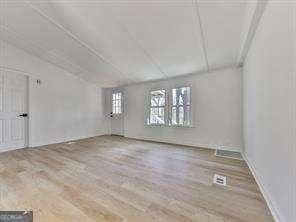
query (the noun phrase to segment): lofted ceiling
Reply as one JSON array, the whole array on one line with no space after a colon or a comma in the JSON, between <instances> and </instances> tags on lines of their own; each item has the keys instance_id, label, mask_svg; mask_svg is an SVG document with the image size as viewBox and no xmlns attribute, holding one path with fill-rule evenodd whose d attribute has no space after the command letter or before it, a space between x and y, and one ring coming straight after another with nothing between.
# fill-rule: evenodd
<instances>
[{"instance_id":1,"label":"lofted ceiling","mask_svg":"<svg viewBox=\"0 0 296 222\"><path fill-rule=\"evenodd\" d=\"M205 72L214 69L236 65L240 48L243 18L245 13L246 3L241 0L114 0L74 0L68 1L46 0L21 0L15 1L0 0L0 38L82 78L105 87L111 87L145 81L168 78L198 72Z\"/></svg>"}]
</instances>

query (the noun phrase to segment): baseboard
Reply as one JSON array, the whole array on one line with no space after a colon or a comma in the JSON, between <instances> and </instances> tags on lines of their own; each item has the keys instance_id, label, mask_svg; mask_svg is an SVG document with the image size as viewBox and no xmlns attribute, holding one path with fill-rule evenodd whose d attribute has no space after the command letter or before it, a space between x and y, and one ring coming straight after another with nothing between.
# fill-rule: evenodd
<instances>
[{"instance_id":1,"label":"baseboard","mask_svg":"<svg viewBox=\"0 0 296 222\"><path fill-rule=\"evenodd\" d=\"M0 152L1 153L7 152L15 150L23 149L27 147L19 147L17 148L13 148L1 149Z\"/></svg>"},{"instance_id":2,"label":"baseboard","mask_svg":"<svg viewBox=\"0 0 296 222\"><path fill-rule=\"evenodd\" d=\"M279 211L276 207L271 198L271 196L267 190L264 187L262 180L261 180L259 175L257 172L256 168L246 156L243 152L242 154L243 158L247 164L250 170L258 185L261 192L262 193L265 200L273 217L275 221L276 222L284 222L284 221L280 215Z\"/></svg>"},{"instance_id":3,"label":"baseboard","mask_svg":"<svg viewBox=\"0 0 296 222\"><path fill-rule=\"evenodd\" d=\"M137 137L123 136L126 138L141 141L156 143L158 143L170 145L185 146L183 147L198 148L214 150L217 149L218 146L213 146L202 144L183 144L164 140L152 139L143 138Z\"/></svg>"},{"instance_id":4,"label":"baseboard","mask_svg":"<svg viewBox=\"0 0 296 222\"><path fill-rule=\"evenodd\" d=\"M78 137L72 137L60 139L50 140L52 141L41 142L33 143L28 146L30 148L35 148L43 146L57 144L69 142L74 141L85 139L91 138L94 137L106 135L107 134L99 134L97 135L80 136Z\"/></svg>"},{"instance_id":5,"label":"baseboard","mask_svg":"<svg viewBox=\"0 0 296 222\"><path fill-rule=\"evenodd\" d=\"M212 144L199 143L194 141L190 141L186 143L181 143L167 139L150 138L144 137L132 136L128 135L124 135L124 137L132 139L145 141L152 142L162 143L172 145L186 146L188 147L201 148L215 150L220 148L222 146L217 144L211 143ZM231 146L231 148L229 151L243 152L241 147L234 146ZM237 149L232 149L235 147ZM224 147L226 147L225 145Z\"/></svg>"}]
</instances>

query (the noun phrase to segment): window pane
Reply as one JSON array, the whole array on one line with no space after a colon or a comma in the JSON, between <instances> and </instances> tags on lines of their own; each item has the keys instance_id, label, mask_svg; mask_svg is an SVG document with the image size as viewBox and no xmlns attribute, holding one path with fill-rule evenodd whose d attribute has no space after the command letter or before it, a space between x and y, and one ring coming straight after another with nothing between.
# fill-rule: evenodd
<instances>
[{"instance_id":1,"label":"window pane","mask_svg":"<svg viewBox=\"0 0 296 222\"><path fill-rule=\"evenodd\" d=\"M119 107L119 100L116 100L116 107Z\"/></svg>"},{"instance_id":2,"label":"window pane","mask_svg":"<svg viewBox=\"0 0 296 222\"><path fill-rule=\"evenodd\" d=\"M121 100L118 100L118 107L121 108ZM120 111L119 112L120 114Z\"/></svg>"},{"instance_id":3,"label":"window pane","mask_svg":"<svg viewBox=\"0 0 296 222\"><path fill-rule=\"evenodd\" d=\"M159 107L157 108L150 108L150 124L164 124L165 120L164 122L164 107Z\"/></svg>"},{"instance_id":4,"label":"window pane","mask_svg":"<svg viewBox=\"0 0 296 222\"><path fill-rule=\"evenodd\" d=\"M178 96L177 100L178 98L177 102L178 100L178 105L182 105L185 103L183 102L184 96L181 92L181 90L179 90L178 92Z\"/></svg>"},{"instance_id":5,"label":"window pane","mask_svg":"<svg viewBox=\"0 0 296 222\"><path fill-rule=\"evenodd\" d=\"M179 109L179 123L180 125L184 124L184 110L183 106L180 106Z\"/></svg>"},{"instance_id":6,"label":"window pane","mask_svg":"<svg viewBox=\"0 0 296 222\"><path fill-rule=\"evenodd\" d=\"M190 105L190 87L183 87L182 89L182 93L183 97L184 105Z\"/></svg>"},{"instance_id":7,"label":"window pane","mask_svg":"<svg viewBox=\"0 0 296 222\"><path fill-rule=\"evenodd\" d=\"M154 91L151 91L150 93L150 97L151 101L150 102L151 106L164 106L165 104L165 90L158 90Z\"/></svg>"},{"instance_id":8,"label":"window pane","mask_svg":"<svg viewBox=\"0 0 296 222\"><path fill-rule=\"evenodd\" d=\"M177 105L177 95L176 92L177 94L177 89L173 89L172 91L173 105Z\"/></svg>"},{"instance_id":9,"label":"window pane","mask_svg":"<svg viewBox=\"0 0 296 222\"><path fill-rule=\"evenodd\" d=\"M190 125L190 106L188 105L189 106L184 106L184 110L185 108L184 113L184 123L182 124L186 125Z\"/></svg>"},{"instance_id":10,"label":"window pane","mask_svg":"<svg viewBox=\"0 0 296 222\"><path fill-rule=\"evenodd\" d=\"M179 98L179 103L177 104L182 105L189 105L190 103L190 87L184 87L177 89L178 93L177 91Z\"/></svg>"},{"instance_id":11,"label":"window pane","mask_svg":"<svg viewBox=\"0 0 296 222\"><path fill-rule=\"evenodd\" d=\"M122 93L120 92L116 93L113 93L112 96L112 112L115 114L121 114L122 112L121 106L122 104L121 100L122 98Z\"/></svg>"},{"instance_id":12,"label":"window pane","mask_svg":"<svg viewBox=\"0 0 296 222\"><path fill-rule=\"evenodd\" d=\"M177 111L176 113L177 108L176 107L172 107L172 114L171 112L172 118L171 116L172 120L171 120L173 125L176 125L177 123Z\"/></svg>"},{"instance_id":13,"label":"window pane","mask_svg":"<svg viewBox=\"0 0 296 222\"><path fill-rule=\"evenodd\" d=\"M115 113L115 101L113 99L112 104L112 112Z\"/></svg>"}]
</instances>

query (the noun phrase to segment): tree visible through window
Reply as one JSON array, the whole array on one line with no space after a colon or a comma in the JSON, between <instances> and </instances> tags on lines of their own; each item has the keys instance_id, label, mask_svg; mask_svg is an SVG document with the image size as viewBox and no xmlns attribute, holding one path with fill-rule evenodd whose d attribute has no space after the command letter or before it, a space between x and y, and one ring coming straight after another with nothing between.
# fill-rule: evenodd
<instances>
[{"instance_id":1,"label":"tree visible through window","mask_svg":"<svg viewBox=\"0 0 296 222\"><path fill-rule=\"evenodd\" d=\"M121 114L122 112L122 92L116 92L118 93L113 93L112 96L112 113L115 114Z\"/></svg>"},{"instance_id":2,"label":"tree visible through window","mask_svg":"<svg viewBox=\"0 0 296 222\"><path fill-rule=\"evenodd\" d=\"M190 87L179 87L181 88L176 88L172 89L172 97L171 116L171 124L174 125L190 125Z\"/></svg>"},{"instance_id":3,"label":"tree visible through window","mask_svg":"<svg viewBox=\"0 0 296 222\"><path fill-rule=\"evenodd\" d=\"M153 124L159 125L164 124L165 124L165 90L156 90L150 92L150 102L149 113L148 124L154 125Z\"/></svg>"}]
</instances>

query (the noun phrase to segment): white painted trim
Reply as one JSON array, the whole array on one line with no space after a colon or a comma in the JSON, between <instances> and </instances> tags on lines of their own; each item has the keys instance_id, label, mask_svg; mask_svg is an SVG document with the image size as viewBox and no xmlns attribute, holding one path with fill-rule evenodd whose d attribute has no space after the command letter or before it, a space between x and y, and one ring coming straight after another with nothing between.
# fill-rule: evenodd
<instances>
[{"instance_id":1,"label":"white painted trim","mask_svg":"<svg viewBox=\"0 0 296 222\"><path fill-rule=\"evenodd\" d=\"M210 68L208 58L206 46L205 36L204 33L204 29L202 23L202 21L200 13L198 0L193 0L193 6L195 7L195 11L197 16L197 22L200 29L201 40L203 52L205 59L206 63L207 71L210 71Z\"/></svg>"},{"instance_id":2,"label":"white painted trim","mask_svg":"<svg viewBox=\"0 0 296 222\"><path fill-rule=\"evenodd\" d=\"M106 135L106 133L101 133L103 134L94 134L86 136L72 137L61 139L56 139L48 141L38 142L32 142L29 146L29 148L39 148L43 146L57 144L69 142L73 142L74 141L86 139L95 137L102 136Z\"/></svg>"},{"instance_id":3,"label":"white painted trim","mask_svg":"<svg viewBox=\"0 0 296 222\"><path fill-rule=\"evenodd\" d=\"M27 116L25 126L26 133L25 138L26 136L25 143L26 148L29 147L30 141L30 135L31 123L30 118L31 114L30 109L30 77L29 75L25 75L26 77L26 108L26 113L28 114L28 118Z\"/></svg>"},{"instance_id":4,"label":"white painted trim","mask_svg":"<svg viewBox=\"0 0 296 222\"><path fill-rule=\"evenodd\" d=\"M284 220L274 202L272 199L270 194L265 187L263 182L261 179L261 177L256 169L255 165L251 163L251 162L243 152L242 154L243 158L247 164L252 174L255 179L266 202L275 221L276 222L284 222Z\"/></svg>"},{"instance_id":5,"label":"white painted trim","mask_svg":"<svg viewBox=\"0 0 296 222\"><path fill-rule=\"evenodd\" d=\"M20 147L16 148L14 147L5 149L1 149L0 152L1 153L12 151L23 149L29 148L29 146L23 146L25 147Z\"/></svg>"},{"instance_id":6,"label":"white painted trim","mask_svg":"<svg viewBox=\"0 0 296 222\"><path fill-rule=\"evenodd\" d=\"M257 0L256 7L252 16L251 21L246 38L242 44L243 46L241 51L238 57L237 64L238 68L239 67L243 66L243 64L250 48L258 27L260 23L261 18L265 10L268 0Z\"/></svg>"},{"instance_id":7,"label":"white painted trim","mask_svg":"<svg viewBox=\"0 0 296 222\"><path fill-rule=\"evenodd\" d=\"M128 136L124 135L125 138L133 139L138 140L148 141L153 142L164 143L181 146L186 146L196 148L202 148L206 149L215 150L219 148L220 146L221 145L215 144L206 144L202 143L188 142L183 143L175 142L169 139L165 139L149 138L140 136L134 137L136 136ZM242 151L241 147L238 147L240 151L241 149ZM161 125L160 127L162 127ZM237 152L239 152L238 150Z\"/></svg>"}]
</instances>

